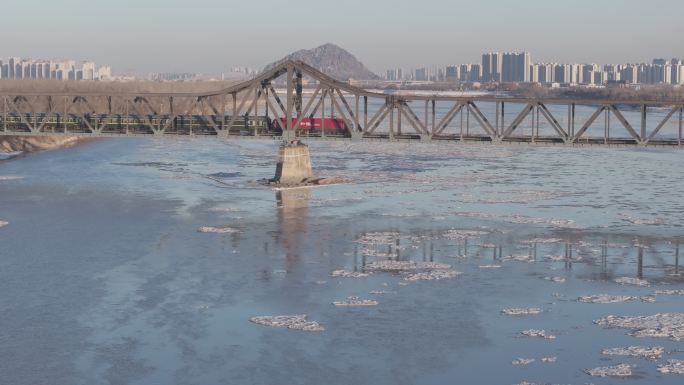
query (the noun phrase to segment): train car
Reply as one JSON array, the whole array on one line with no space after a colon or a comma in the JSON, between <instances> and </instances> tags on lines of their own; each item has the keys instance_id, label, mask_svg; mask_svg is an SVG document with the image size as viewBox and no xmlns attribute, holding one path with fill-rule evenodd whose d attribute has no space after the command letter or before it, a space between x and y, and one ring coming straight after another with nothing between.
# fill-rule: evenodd
<instances>
[{"instance_id":1,"label":"train car","mask_svg":"<svg viewBox=\"0 0 684 385\"><path fill-rule=\"evenodd\" d=\"M338 118L302 118L298 129L310 132L317 133L322 131L323 129L326 135L340 135L350 132L344 119ZM287 125L287 118L280 118L280 122L283 128ZM296 126L298 119L296 118L292 118L292 127Z\"/></svg>"}]
</instances>

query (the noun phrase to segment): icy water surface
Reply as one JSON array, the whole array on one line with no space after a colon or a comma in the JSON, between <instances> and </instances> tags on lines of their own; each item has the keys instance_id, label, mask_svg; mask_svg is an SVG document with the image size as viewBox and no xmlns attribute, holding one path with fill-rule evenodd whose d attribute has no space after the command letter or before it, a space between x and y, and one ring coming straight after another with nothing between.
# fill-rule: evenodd
<instances>
[{"instance_id":1,"label":"icy water surface","mask_svg":"<svg viewBox=\"0 0 684 385\"><path fill-rule=\"evenodd\" d=\"M46 152L0 163L0 383L7 384L476 384L556 383L561 384L682 384L684 375L672 373L684 356L684 281L678 259L684 218L684 156L678 150L600 149L486 146L322 143L310 144L317 175L350 177L352 184L278 191L251 183L274 174L276 143L131 139L101 141L62 151Z\"/></svg>"}]
</instances>

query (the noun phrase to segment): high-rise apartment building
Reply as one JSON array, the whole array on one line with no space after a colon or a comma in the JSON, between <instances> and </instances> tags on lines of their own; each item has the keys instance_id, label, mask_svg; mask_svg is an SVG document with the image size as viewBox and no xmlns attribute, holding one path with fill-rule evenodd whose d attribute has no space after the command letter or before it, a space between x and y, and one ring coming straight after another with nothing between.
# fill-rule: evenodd
<instances>
[{"instance_id":1,"label":"high-rise apartment building","mask_svg":"<svg viewBox=\"0 0 684 385\"><path fill-rule=\"evenodd\" d=\"M501 77L501 81L506 82L529 82L530 76L531 55L527 52L521 52L517 53L503 53L502 56Z\"/></svg>"},{"instance_id":2,"label":"high-rise apartment building","mask_svg":"<svg viewBox=\"0 0 684 385\"><path fill-rule=\"evenodd\" d=\"M486 82L500 82L502 79L502 68L503 62L501 53L495 52L497 53L487 53L482 55L481 73L482 71L481 81Z\"/></svg>"}]
</instances>

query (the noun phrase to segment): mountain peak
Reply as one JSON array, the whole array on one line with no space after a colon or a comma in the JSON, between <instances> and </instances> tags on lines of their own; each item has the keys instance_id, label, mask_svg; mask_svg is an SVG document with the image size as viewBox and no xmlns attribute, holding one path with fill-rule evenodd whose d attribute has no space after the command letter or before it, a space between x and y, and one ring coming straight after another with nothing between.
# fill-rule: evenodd
<instances>
[{"instance_id":1,"label":"mountain peak","mask_svg":"<svg viewBox=\"0 0 684 385\"><path fill-rule=\"evenodd\" d=\"M287 56L280 60L265 67L264 70L268 70L283 62L290 60L301 61L338 80L347 81L351 79L364 80L374 80L380 78L368 69L350 53L344 49L332 43L327 43L315 48L299 50Z\"/></svg>"}]
</instances>

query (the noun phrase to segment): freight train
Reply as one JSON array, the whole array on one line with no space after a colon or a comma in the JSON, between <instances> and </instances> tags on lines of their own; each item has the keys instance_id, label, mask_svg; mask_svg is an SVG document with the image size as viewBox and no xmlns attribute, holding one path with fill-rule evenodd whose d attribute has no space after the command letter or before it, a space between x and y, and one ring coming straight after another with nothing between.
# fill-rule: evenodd
<instances>
[{"instance_id":1,"label":"freight train","mask_svg":"<svg viewBox=\"0 0 684 385\"><path fill-rule=\"evenodd\" d=\"M80 116L72 114L32 114L0 113L0 131L5 130L13 132L30 132L29 126L41 127L41 132L52 133L90 133L92 127L105 134L152 134L156 130L164 129L166 133L205 135L212 135L216 134L215 126L221 129L228 129L231 135L279 135L287 124L287 118L272 119L267 116L251 116L247 115L239 116L234 120L232 116L226 115L222 121L220 116L214 115L185 115L174 117L166 115L150 115L138 116L110 115L104 116L92 115ZM339 118L302 118L298 130L300 134L314 136L323 134L328 135L344 135L348 134L348 128L344 120ZM292 118L292 128L296 125L298 119ZM232 125L228 126L232 120Z\"/></svg>"}]
</instances>

